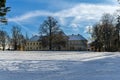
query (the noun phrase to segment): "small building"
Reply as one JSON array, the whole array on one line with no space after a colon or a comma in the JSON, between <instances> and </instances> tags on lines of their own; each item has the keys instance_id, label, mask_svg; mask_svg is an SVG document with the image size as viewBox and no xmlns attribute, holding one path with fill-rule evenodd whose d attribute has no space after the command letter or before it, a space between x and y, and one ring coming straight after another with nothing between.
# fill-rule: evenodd
<instances>
[{"instance_id":1,"label":"small building","mask_svg":"<svg viewBox=\"0 0 120 80\"><path fill-rule=\"evenodd\" d=\"M69 50L79 50L77 51L83 50L87 50L87 40L81 35L80 34L76 35L72 34L73 35L69 35L68 38L69 38L68 43L68 47L67 45L68 49Z\"/></svg>"},{"instance_id":2,"label":"small building","mask_svg":"<svg viewBox=\"0 0 120 80\"><path fill-rule=\"evenodd\" d=\"M42 45L40 41L39 40L39 36L36 35L34 36L26 42L25 50L28 51L35 51L42 50Z\"/></svg>"}]
</instances>

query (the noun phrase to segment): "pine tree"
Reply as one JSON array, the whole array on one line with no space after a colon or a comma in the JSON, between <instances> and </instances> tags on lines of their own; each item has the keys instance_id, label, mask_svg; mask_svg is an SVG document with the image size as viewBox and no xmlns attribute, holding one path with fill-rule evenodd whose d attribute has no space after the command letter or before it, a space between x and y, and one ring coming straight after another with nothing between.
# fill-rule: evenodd
<instances>
[{"instance_id":1,"label":"pine tree","mask_svg":"<svg viewBox=\"0 0 120 80\"><path fill-rule=\"evenodd\" d=\"M10 11L10 7L6 7L6 0L1 0L0 3L0 23L5 23L6 25L7 21L6 17L5 17L8 11Z\"/></svg>"}]
</instances>

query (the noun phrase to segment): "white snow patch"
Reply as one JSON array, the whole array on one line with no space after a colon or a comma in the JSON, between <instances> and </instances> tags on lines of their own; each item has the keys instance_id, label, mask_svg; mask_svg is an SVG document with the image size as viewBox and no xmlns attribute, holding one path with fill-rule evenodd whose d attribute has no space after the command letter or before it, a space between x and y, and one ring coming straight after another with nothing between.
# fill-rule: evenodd
<instances>
[{"instance_id":1,"label":"white snow patch","mask_svg":"<svg viewBox=\"0 0 120 80\"><path fill-rule=\"evenodd\" d=\"M107 52L100 52L102 53L96 52L73 52L67 51L69 52L65 51L60 52L58 51L25 51L27 52L23 51L1 51L0 54L0 70L7 71L53 71L60 70L61 68L59 64L57 64L57 61L77 61L81 62L95 60L108 58L112 58L120 56L119 52L114 53L110 52L109 53Z\"/></svg>"},{"instance_id":2,"label":"white snow patch","mask_svg":"<svg viewBox=\"0 0 120 80\"><path fill-rule=\"evenodd\" d=\"M73 52L67 51L69 52L65 51L60 52L58 51L5 51L5 52L3 51L1 52L0 53L0 60L5 60L3 59L7 60L5 59L10 60L64 60L79 61L86 61L100 59L108 57L120 56L119 53L119 52L114 53L110 52L100 52L102 53L98 52Z\"/></svg>"}]
</instances>

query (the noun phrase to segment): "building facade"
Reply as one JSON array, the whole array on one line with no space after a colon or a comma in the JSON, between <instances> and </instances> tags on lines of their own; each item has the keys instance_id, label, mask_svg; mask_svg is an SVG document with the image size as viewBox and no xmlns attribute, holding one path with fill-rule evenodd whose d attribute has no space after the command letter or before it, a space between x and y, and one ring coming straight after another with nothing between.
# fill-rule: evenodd
<instances>
[{"instance_id":1,"label":"building facade","mask_svg":"<svg viewBox=\"0 0 120 80\"><path fill-rule=\"evenodd\" d=\"M37 51L42 50L42 45L40 41L39 40L39 36L36 35L34 36L26 42L25 50L28 51Z\"/></svg>"},{"instance_id":2,"label":"building facade","mask_svg":"<svg viewBox=\"0 0 120 80\"><path fill-rule=\"evenodd\" d=\"M66 49L71 50L75 50L80 51L83 50L81 51L86 50L87 50L87 40L81 35L80 34L76 35L72 34L73 35L69 35L68 38L69 38L68 43L68 47L67 45L68 48Z\"/></svg>"},{"instance_id":3,"label":"building facade","mask_svg":"<svg viewBox=\"0 0 120 80\"><path fill-rule=\"evenodd\" d=\"M84 51L82 50L87 50L87 40L81 35L80 34L76 35L73 34L71 35L66 36L69 37L65 39L69 39L67 41L67 43L65 47L60 47L60 49L57 48L57 47L52 50L65 50L63 51L67 50L71 51L69 50L74 51L82 51L80 50ZM34 36L26 42L25 50L28 51L34 51L45 50L49 50L49 48L48 47L44 48L42 46L42 42L40 41L39 40L40 37L36 35Z\"/></svg>"}]
</instances>

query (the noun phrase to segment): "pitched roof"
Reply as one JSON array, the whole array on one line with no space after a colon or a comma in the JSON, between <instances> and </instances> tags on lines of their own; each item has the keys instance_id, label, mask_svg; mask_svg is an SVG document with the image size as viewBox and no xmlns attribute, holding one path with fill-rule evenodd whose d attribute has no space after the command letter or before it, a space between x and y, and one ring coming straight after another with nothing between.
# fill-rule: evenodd
<instances>
[{"instance_id":1,"label":"pitched roof","mask_svg":"<svg viewBox=\"0 0 120 80\"><path fill-rule=\"evenodd\" d=\"M83 36L79 34L77 35L72 34L72 35L67 36L69 37L69 40L86 40Z\"/></svg>"},{"instance_id":2,"label":"pitched roof","mask_svg":"<svg viewBox=\"0 0 120 80\"><path fill-rule=\"evenodd\" d=\"M71 34L73 35L68 35L68 39L71 40L86 40L83 36L79 34L77 35ZM38 41L40 38L40 36L36 35L32 37L31 37L29 41Z\"/></svg>"},{"instance_id":3,"label":"pitched roof","mask_svg":"<svg viewBox=\"0 0 120 80\"><path fill-rule=\"evenodd\" d=\"M31 37L29 41L38 41L40 37L38 35L34 35L36 36Z\"/></svg>"}]
</instances>

